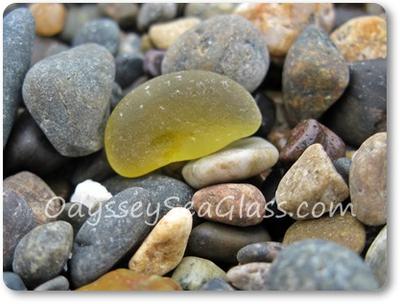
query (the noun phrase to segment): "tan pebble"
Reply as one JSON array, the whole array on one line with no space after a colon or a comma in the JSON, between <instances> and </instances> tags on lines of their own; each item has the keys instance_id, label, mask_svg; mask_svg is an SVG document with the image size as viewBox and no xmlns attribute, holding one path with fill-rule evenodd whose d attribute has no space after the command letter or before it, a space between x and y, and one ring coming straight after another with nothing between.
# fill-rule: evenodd
<instances>
[{"instance_id":1,"label":"tan pebble","mask_svg":"<svg viewBox=\"0 0 400 304\"><path fill-rule=\"evenodd\" d=\"M53 36L59 33L63 30L65 18L66 18L66 9L64 5L60 3L35 3L30 6L30 10L35 20L35 24L36 34L48 37Z\"/></svg>"},{"instance_id":2,"label":"tan pebble","mask_svg":"<svg viewBox=\"0 0 400 304\"><path fill-rule=\"evenodd\" d=\"M235 287L241 290L268 290L268 275L271 265L271 263L254 262L243 265L239 265L232 268L227 272L227 278L230 283Z\"/></svg>"}]
</instances>

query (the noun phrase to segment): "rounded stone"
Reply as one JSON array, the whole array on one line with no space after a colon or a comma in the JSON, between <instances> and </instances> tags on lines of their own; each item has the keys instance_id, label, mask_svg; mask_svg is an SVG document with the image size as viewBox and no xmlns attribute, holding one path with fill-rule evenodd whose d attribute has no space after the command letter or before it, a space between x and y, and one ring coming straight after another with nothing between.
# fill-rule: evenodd
<instances>
[{"instance_id":1,"label":"rounded stone","mask_svg":"<svg viewBox=\"0 0 400 304\"><path fill-rule=\"evenodd\" d=\"M238 251L245 246L252 243L270 241L270 236L263 226L245 227L238 227L230 226L218 223L206 222L195 227L191 233L188 244L188 254L208 259L217 262L232 264L237 263L236 256Z\"/></svg>"},{"instance_id":2,"label":"rounded stone","mask_svg":"<svg viewBox=\"0 0 400 304\"><path fill-rule=\"evenodd\" d=\"M161 50L151 49L144 54L143 67L144 71L149 75L155 77L159 76L162 74L161 70L162 62L164 58L165 54L165 51Z\"/></svg>"},{"instance_id":3,"label":"rounded stone","mask_svg":"<svg viewBox=\"0 0 400 304\"><path fill-rule=\"evenodd\" d=\"M207 187L197 191L192 198L193 208L201 219L202 218L213 221L241 227L250 226L258 224L262 221L265 213L266 202L264 197L260 191L254 186L250 184L222 184L218 185Z\"/></svg>"},{"instance_id":4,"label":"rounded stone","mask_svg":"<svg viewBox=\"0 0 400 304\"><path fill-rule=\"evenodd\" d=\"M33 44L31 60L31 66L32 66L41 60L45 58L59 53L63 51L69 50L69 46L53 38L48 38L37 36L36 35Z\"/></svg>"},{"instance_id":5,"label":"rounded stone","mask_svg":"<svg viewBox=\"0 0 400 304\"><path fill-rule=\"evenodd\" d=\"M248 21L243 17L231 15L224 15L214 17L202 22L197 26L187 31L178 38L173 45L169 47L162 63L162 73L167 74L173 72L188 70L205 70L210 71L224 75L234 80L240 84L250 92L254 91L262 82L266 74L269 67L269 55L264 42L258 30Z\"/></svg>"},{"instance_id":6,"label":"rounded stone","mask_svg":"<svg viewBox=\"0 0 400 304\"><path fill-rule=\"evenodd\" d=\"M265 263L257 262L255 263L250 263L243 265L239 265L232 268L227 272L227 279L232 285L240 290L268 290L268 284L269 272L271 265L270 263Z\"/></svg>"},{"instance_id":7,"label":"rounded stone","mask_svg":"<svg viewBox=\"0 0 400 304\"><path fill-rule=\"evenodd\" d=\"M35 20L35 26L36 34L42 36L50 37L60 33L63 29L67 11L63 3L35 3L30 6L30 10Z\"/></svg>"},{"instance_id":8,"label":"rounded stone","mask_svg":"<svg viewBox=\"0 0 400 304\"><path fill-rule=\"evenodd\" d=\"M271 56L278 57L284 57L291 46L298 36L308 24L313 23L317 25L322 29L328 32L332 29L334 22L334 8L332 3L318 3L320 4L311 3L307 4L303 3L285 3L281 4L275 3L243 3L236 8L235 13L240 15L251 21L261 32L266 43Z\"/></svg>"},{"instance_id":9,"label":"rounded stone","mask_svg":"<svg viewBox=\"0 0 400 304\"><path fill-rule=\"evenodd\" d=\"M139 9L138 4L134 3L99 3L98 5L101 12L105 15L117 22L121 27L130 27L135 25Z\"/></svg>"},{"instance_id":10,"label":"rounded stone","mask_svg":"<svg viewBox=\"0 0 400 304\"><path fill-rule=\"evenodd\" d=\"M8 272L4 271L3 274L3 281L5 286L10 289L19 291L19 290L23 291L27 290L27 289L24 283L21 278L18 274L12 272Z\"/></svg>"},{"instance_id":11,"label":"rounded stone","mask_svg":"<svg viewBox=\"0 0 400 304\"><path fill-rule=\"evenodd\" d=\"M141 5L139 13L137 19L137 26L139 30L143 31L147 30L149 26L155 23L161 22L168 21L172 19L177 15L178 9L178 5L175 3L145 3Z\"/></svg>"},{"instance_id":12,"label":"rounded stone","mask_svg":"<svg viewBox=\"0 0 400 304\"><path fill-rule=\"evenodd\" d=\"M196 17L202 19L207 19L213 17L217 15L231 14L238 5L235 3L187 3L185 7L185 11L184 12L185 16L191 16Z\"/></svg>"},{"instance_id":13,"label":"rounded stone","mask_svg":"<svg viewBox=\"0 0 400 304\"><path fill-rule=\"evenodd\" d=\"M237 254L237 260L240 264L244 264L258 262L272 263L285 246L281 243L277 242L261 242L259 243L255 243L247 245L240 249Z\"/></svg>"},{"instance_id":14,"label":"rounded stone","mask_svg":"<svg viewBox=\"0 0 400 304\"><path fill-rule=\"evenodd\" d=\"M116 68L115 81L120 85L123 90L128 87L133 83L140 77L144 75L143 62L143 56L140 52L132 54L120 54L116 56L115 61Z\"/></svg>"},{"instance_id":15,"label":"rounded stone","mask_svg":"<svg viewBox=\"0 0 400 304\"><path fill-rule=\"evenodd\" d=\"M372 136L365 141L353 156L349 174L350 196L353 207L353 211L358 219L366 225L376 226L381 225L386 223L387 185L387 135L385 131Z\"/></svg>"},{"instance_id":16,"label":"rounded stone","mask_svg":"<svg viewBox=\"0 0 400 304\"><path fill-rule=\"evenodd\" d=\"M31 51L33 45L34 35L34 29L35 25L34 20L29 10L25 8L17 8L6 15L3 19L3 149L6 144L15 120L16 112L21 99L21 89L24 79L26 73L30 67Z\"/></svg>"},{"instance_id":17,"label":"rounded stone","mask_svg":"<svg viewBox=\"0 0 400 304\"><path fill-rule=\"evenodd\" d=\"M336 170L329 157L320 144L313 144L307 148L294 164L290 168L283 177L279 183L275 196L279 209L284 211L290 216L296 219L305 219L319 217L323 214L332 210L349 196L349 190L347 184Z\"/></svg>"},{"instance_id":18,"label":"rounded stone","mask_svg":"<svg viewBox=\"0 0 400 304\"><path fill-rule=\"evenodd\" d=\"M385 18L377 16L363 16L361 17L353 18L342 25L333 32L330 37L333 42L337 47L347 61L351 62L361 60L368 60L380 58L386 58L387 52L387 27Z\"/></svg>"},{"instance_id":19,"label":"rounded stone","mask_svg":"<svg viewBox=\"0 0 400 304\"><path fill-rule=\"evenodd\" d=\"M20 240L37 225L34 219L32 210L22 196L19 196L11 190L7 190L5 186L3 194L3 269L11 269L12 267L13 258L15 249Z\"/></svg>"},{"instance_id":20,"label":"rounded stone","mask_svg":"<svg viewBox=\"0 0 400 304\"><path fill-rule=\"evenodd\" d=\"M15 250L13 265L13 271L19 275L29 287L36 286L53 278L61 272L69 257L71 252L73 240L73 231L72 227L69 223L61 221L44 224L37 227L24 236L17 246Z\"/></svg>"},{"instance_id":21,"label":"rounded stone","mask_svg":"<svg viewBox=\"0 0 400 304\"><path fill-rule=\"evenodd\" d=\"M203 284L199 290L204 291L234 291L234 290L224 279L220 278L214 278Z\"/></svg>"},{"instance_id":22,"label":"rounded stone","mask_svg":"<svg viewBox=\"0 0 400 304\"><path fill-rule=\"evenodd\" d=\"M269 142L259 137L249 137L237 141L214 153L188 163L182 168L182 174L186 182L195 188L201 188L205 186L226 182L242 180L257 175L274 166L278 160L279 154L278 150Z\"/></svg>"},{"instance_id":23,"label":"rounded stone","mask_svg":"<svg viewBox=\"0 0 400 304\"><path fill-rule=\"evenodd\" d=\"M64 221L70 223L72 226L74 231L74 235L76 235L81 227L84 223L89 217L91 215L89 210L85 205L78 203L65 203L62 207L62 208L59 212L57 218L58 221Z\"/></svg>"},{"instance_id":24,"label":"rounded stone","mask_svg":"<svg viewBox=\"0 0 400 304\"><path fill-rule=\"evenodd\" d=\"M362 252L365 246L366 238L366 232L364 227L354 216L347 212L343 215L337 214L331 217L328 216L317 219L313 219L305 221L296 221L286 232L283 241L284 244L288 244L307 239L319 239L334 242L350 249L359 254Z\"/></svg>"},{"instance_id":25,"label":"rounded stone","mask_svg":"<svg viewBox=\"0 0 400 304\"><path fill-rule=\"evenodd\" d=\"M138 273L153 275L164 275L175 268L182 260L187 244L192 227L192 216L189 210L185 208L178 207L172 209L164 216L160 220L129 261L129 268Z\"/></svg>"},{"instance_id":26,"label":"rounded stone","mask_svg":"<svg viewBox=\"0 0 400 304\"><path fill-rule=\"evenodd\" d=\"M70 202L83 204L90 210L94 210L102 204L112 198L112 194L109 192L107 190L104 186L97 182L93 181L89 179L82 182L77 185L70 199Z\"/></svg>"},{"instance_id":27,"label":"rounded stone","mask_svg":"<svg viewBox=\"0 0 400 304\"><path fill-rule=\"evenodd\" d=\"M71 157L84 156L100 150L103 144L103 135L105 122L109 113L111 93L115 70L113 56L104 48L95 44L86 44L44 59L33 66L26 75L23 87L23 95L25 104L34 119L52 144L60 154Z\"/></svg>"},{"instance_id":28,"label":"rounded stone","mask_svg":"<svg viewBox=\"0 0 400 304\"><path fill-rule=\"evenodd\" d=\"M280 152L280 160L286 163L292 163L296 161L306 149L308 147L313 144L317 143L321 144L331 160L334 160L345 156L346 148L345 144L340 137L323 125L314 119L307 119L296 125L291 131L286 144Z\"/></svg>"},{"instance_id":29,"label":"rounded stone","mask_svg":"<svg viewBox=\"0 0 400 304\"><path fill-rule=\"evenodd\" d=\"M385 226L379 233L369 248L366 254L365 259L366 263L370 266L378 282L380 287L382 287L386 284L388 280L387 275L387 263L388 265L387 256L387 226Z\"/></svg>"},{"instance_id":30,"label":"rounded stone","mask_svg":"<svg viewBox=\"0 0 400 304\"><path fill-rule=\"evenodd\" d=\"M337 172L341 175L346 182L348 185L349 183L349 175L351 164L351 159L346 157L342 157L333 161L333 163Z\"/></svg>"},{"instance_id":31,"label":"rounded stone","mask_svg":"<svg viewBox=\"0 0 400 304\"><path fill-rule=\"evenodd\" d=\"M367 138L378 132L386 131L387 126L387 82L386 78L387 71L385 58L375 60L357 61L350 63L350 82L348 87L342 96L326 113L324 120L326 125L343 139L347 143L355 147L359 147Z\"/></svg>"},{"instance_id":32,"label":"rounded stone","mask_svg":"<svg viewBox=\"0 0 400 304\"><path fill-rule=\"evenodd\" d=\"M151 198L149 192L142 188L134 187L125 190L115 196L107 202L103 204L96 212L92 214L82 226L76 236L74 244L72 257L70 263L70 268L71 282L73 286L78 287L93 281L111 269L118 261L132 250L139 247L151 229L151 224L154 223L154 213L147 212L151 202Z\"/></svg>"},{"instance_id":33,"label":"rounded stone","mask_svg":"<svg viewBox=\"0 0 400 304\"><path fill-rule=\"evenodd\" d=\"M69 290L69 281L63 276L58 276L38 286L33 290L35 291L65 291Z\"/></svg>"},{"instance_id":34,"label":"rounded stone","mask_svg":"<svg viewBox=\"0 0 400 304\"><path fill-rule=\"evenodd\" d=\"M289 50L286 57L283 70L282 81L283 99L289 123L293 125L305 119L313 118L317 119L342 95L349 82L349 69L345 60L326 34L315 26L307 26Z\"/></svg>"},{"instance_id":35,"label":"rounded stone","mask_svg":"<svg viewBox=\"0 0 400 304\"><path fill-rule=\"evenodd\" d=\"M116 55L118 51L120 40L120 33L119 28L117 23L109 19L96 19L88 22L78 31L74 37L72 44L76 46L88 43L95 43L100 45L106 48L111 54Z\"/></svg>"},{"instance_id":36,"label":"rounded stone","mask_svg":"<svg viewBox=\"0 0 400 304\"><path fill-rule=\"evenodd\" d=\"M178 38L181 35L188 30L196 26L200 23L200 19L196 18L181 18L176 20L165 23L160 23L152 25L149 30L149 36L153 44L159 49L168 49Z\"/></svg>"},{"instance_id":37,"label":"rounded stone","mask_svg":"<svg viewBox=\"0 0 400 304\"><path fill-rule=\"evenodd\" d=\"M251 95L241 86L227 77L206 71L184 71L160 76L144 83L126 95L113 111L107 123L105 134L105 147L108 160L112 168L120 175L127 177L138 177L171 163L191 159L195 159L214 152L218 150L237 139L250 135L257 130L261 122L261 115Z\"/></svg>"},{"instance_id":38,"label":"rounded stone","mask_svg":"<svg viewBox=\"0 0 400 304\"><path fill-rule=\"evenodd\" d=\"M175 270L171 278L175 281L179 283L183 290L198 290L205 283L215 278L219 278L226 279L226 273L220 268L212 262L208 260L202 258L190 256L185 256L181 262Z\"/></svg>"},{"instance_id":39,"label":"rounded stone","mask_svg":"<svg viewBox=\"0 0 400 304\"><path fill-rule=\"evenodd\" d=\"M360 290L376 290L378 285L370 269L358 255L352 251L334 243L321 240L304 240L306 241L296 242L285 249L272 264L269 273L269 288L273 290L297 291L314 290L347 290L351 291Z\"/></svg>"}]
</instances>

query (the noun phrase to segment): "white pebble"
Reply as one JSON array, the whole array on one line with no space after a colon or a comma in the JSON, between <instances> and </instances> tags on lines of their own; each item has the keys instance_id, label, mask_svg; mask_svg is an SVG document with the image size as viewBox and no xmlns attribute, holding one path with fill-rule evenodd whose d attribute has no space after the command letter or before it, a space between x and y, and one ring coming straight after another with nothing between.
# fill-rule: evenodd
<instances>
[{"instance_id":1,"label":"white pebble","mask_svg":"<svg viewBox=\"0 0 400 304\"><path fill-rule=\"evenodd\" d=\"M97 205L107 201L113 196L104 186L99 183L89 179L82 182L77 185L73 194L70 200L72 202L80 203L88 207L90 210Z\"/></svg>"}]
</instances>

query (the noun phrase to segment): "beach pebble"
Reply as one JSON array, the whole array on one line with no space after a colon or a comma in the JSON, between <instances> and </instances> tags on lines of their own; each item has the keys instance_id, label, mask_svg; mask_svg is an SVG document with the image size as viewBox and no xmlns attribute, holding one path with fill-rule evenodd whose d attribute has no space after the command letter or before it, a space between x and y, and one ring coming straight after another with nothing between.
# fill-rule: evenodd
<instances>
[{"instance_id":1,"label":"beach pebble","mask_svg":"<svg viewBox=\"0 0 400 304\"><path fill-rule=\"evenodd\" d=\"M37 36L36 35L33 43L31 61L31 66L32 66L41 60L45 58L59 53L63 51L69 50L69 46L60 41L53 38L49 38Z\"/></svg>"},{"instance_id":2,"label":"beach pebble","mask_svg":"<svg viewBox=\"0 0 400 304\"><path fill-rule=\"evenodd\" d=\"M115 81L120 85L123 90L128 87L133 83L140 77L144 75L143 62L143 55L137 51L137 53L127 54L120 54L116 56L115 61L116 68Z\"/></svg>"},{"instance_id":3,"label":"beach pebble","mask_svg":"<svg viewBox=\"0 0 400 304\"><path fill-rule=\"evenodd\" d=\"M212 262L208 260L202 258L191 256L185 256L181 262L175 270L171 278L175 281L179 283L183 290L198 290L205 283L215 278L219 278L226 279L226 273L220 268Z\"/></svg>"},{"instance_id":4,"label":"beach pebble","mask_svg":"<svg viewBox=\"0 0 400 304\"><path fill-rule=\"evenodd\" d=\"M285 246L281 243L277 242L261 242L259 243L253 243L245 246L238 251L237 256L237 260L240 264L244 264L256 262L260 262L271 263L277 256Z\"/></svg>"},{"instance_id":5,"label":"beach pebble","mask_svg":"<svg viewBox=\"0 0 400 304\"><path fill-rule=\"evenodd\" d=\"M245 246L252 243L269 241L270 237L266 229L260 225L252 227L236 227L218 223L206 222L195 227L191 233L188 244L188 254L208 259L217 263L237 264L236 255L240 249Z\"/></svg>"},{"instance_id":6,"label":"beach pebble","mask_svg":"<svg viewBox=\"0 0 400 304\"><path fill-rule=\"evenodd\" d=\"M240 84L250 92L254 91L262 82L267 72L269 65L269 55L264 42L257 29L248 21L243 17L231 15L224 15L214 17L202 22L198 25L187 31L178 38L173 45L169 47L162 63L162 73L166 74L179 71L192 70L205 70L215 72L226 76L234 80Z\"/></svg>"},{"instance_id":7,"label":"beach pebble","mask_svg":"<svg viewBox=\"0 0 400 304\"><path fill-rule=\"evenodd\" d=\"M330 37L334 44L335 44L346 60L350 62L362 60L367 60L381 58L386 58L387 50L387 26L385 18L377 16L363 16L361 17L353 18L342 25L333 32Z\"/></svg>"},{"instance_id":8,"label":"beach pebble","mask_svg":"<svg viewBox=\"0 0 400 304\"><path fill-rule=\"evenodd\" d=\"M61 220L69 223L72 225L74 232L75 236L78 232L80 228L89 217L91 215L90 210L84 205L79 203L73 202L75 203L65 203L62 207L58 214L57 219L59 221Z\"/></svg>"},{"instance_id":9,"label":"beach pebble","mask_svg":"<svg viewBox=\"0 0 400 304\"><path fill-rule=\"evenodd\" d=\"M304 219L316 217L320 217L323 213L330 211L343 201L349 196L349 190L347 184L336 170L327 154L320 144L313 144L307 148L294 164L290 168L283 177L279 183L275 196L278 207L286 212L292 217L296 219Z\"/></svg>"},{"instance_id":10,"label":"beach pebble","mask_svg":"<svg viewBox=\"0 0 400 304\"><path fill-rule=\"evenodd\" d=\"M217 15L231 14L237 6L239 4L233 3L187 3L185 7L185 11L184 12L185 16L197 17L201 19L207 19L213 17Z\"/></svg>"},{"instance_id":11,"label":"beach pebble","mask_svg":"<svg viewBox=\"0 0 400 304\"><path fill-rule=\"evenodd\" d=\"M65 20L67 13L65 6L61 3L35 3L30 6L30 10L35 20L35 30L37 35L48 37L53 36L60 33L63 29Z\"/></svg>"},{"instance_id":12,"label":"beach pebble","mask_svg":"<svg viewBox=\"0 0 400 304\"><path fill-rule=\"evenodd\" d=\"M186 182L196 189L209 185L226 182L242 180L256 175L274 166L278 160L279 154L278 150L269 142L259 137L249 137L234 142L221 150L197 160L192 161L185 165L182 170L182 174Z\"/></svg>"},{"instance_id":13,"label":"beach pebble","mask_svg":"<svg viewBox=\"0 0 400 304\"><path fill-rule=\"evenodd\" d=\"M369 248L366 254L365 259L366 263L370 266L375 275L380 287L384 286L388 280L387 276L388 268L387 254L388 249L387 240L387 226L385 226L379 233Z\"/></svg>"},{"instance_id":14,"label":"beach pebble","mask_svg":"<svg viewBox=\"0 0 400 304\"><path fill-rule=\"evenodd\" d=\"M168 21L172 19L177 15L178 7L177 3L145 3L141 5L137 19L137 26L139 30L144 31L148 29L148 27L155 23L163 22Z\"/></svg>"},{"instance_id":15,"label":"beach pebble","mask_svg":"<svg viewBox=\"0 0 400 304\"><path fill-rule=\"evenodd\" d=\"M353 211L358 219L366 225L376 226L386 224L387 184L387 135L385 131L372 136L365 141L353 156L349 174L350 196L353 207Z\"/></svg>"},{"instance_id":16,"label":"beach pebble","mask_svg":"<svg viewBox=\"0 0 400 304\"><path fill-rule=\"evenodd\" d=\"M105 123L110 109L110 99L115 70L113 56L104 48L95 44L86 44L44 59L33 66L26 75L23 87L23 96L25 104L30 113L51 143L61 155L72 157L88 155L101 149L104 140L103 135Z\"/></svg>"},{"instance_id":17,"label":"beach pebble","mask_svg":"<svg viewBox=\"0 0 400 304\"><path fill-rule=\"evenodd\" d=\"M64 291L69 290L69 281L63 276L58 276L38 286L33 290L35 291Z\"/></svg>"},{"instance_id":18,"label":"beach pebble","mask_svg":"<svg viewBox=\"0 0 400 304\"><path fill-rule=\"evenodd\" d=\"M354 252L341 246L331 242L320 240L305 240L291 245L281 252L271 266L269 274L269 288L273 290L297 291L326 290L347 290L351 291L360 290L376 290L378 286L373 274L368 265Z\"/></svg>"},{"instance_id":19,"label":"beach pebble","mask_svg":"<svg viewBox=\"0 0 400 304\"><path fill-rule=\"evenodd\" d=\"M153 77L157 77L157 76L161 75L162 63L163 60L165 55L165 51L163 50L149 49L144 55L143 66L143 70L149 75Z\"/></svg>"},{"instance_id":20,"label":"beach pebble","mask_svg":"<svg viewBox=\"0 0 400 304\"><path fill-rule=\"evenodd\" d=\"M239 265L232 268L227 272L227 280L235 287L241 290L268 290L268 282L269 272L271 265L270 263L265 263L257 262L255 263L250 263L243 265Z\"/></svg>"},{"instance_id":21,"label":"beach pebble","mask_svg":"<svg viewBox=\"0 0 400 304\"><path fill-rule=\"evenodd\" d=\"M284 67L282 76L283 98L288 120L292 126L305 119L313 118L317 119L342 95L349 82L349 69L343 57L329 38L326 33L314 26L307 26L290 48L285 59Z\"/></svg>"},{"instance_id":22,"label":"beach pebble","mask_svg":"<svg viewBox=\"0 0 400 304\"><path fill-rule=\"evenodd\" d=\"M260 191L254 186L250 184L220 184L203 188L197 191L192 198L193 204L193 208L200 217L208 220L241 227L250 226L258 224L262 221L265 213L266 202L264 197Z\"/></svg>"},{"instance_id":23,"label":"beach pebble","mask_svg":"<svg viewBox=\"0 0 400 304\"><path fill-rule=\"evenodd\" d=\"M136 23L136 19L138 14L139 8L138 4L134 3L99 3L98 5L100 10L103 14L117 22L121 27L133 27Z\"/></svg>"},{"instance_id":24,"label":"beach pebble","mask_svg":"<svg viewBox=\"0 0 400 304\"><path fill-rule=\"evenodd\" d=\"M204 291L234 291L234 290L224 279L220 278L214 278L203 284L199 290Z\"/></svg>"},{"instance_id":25,"label":"beach pebble","mask_svg":"<svg viewBox=\"0 0 400 304\"><path fill-rule=\"evenodd\" d=\"M20 275L28 287L33 287L45 282L55 277L61 272L69 257L71 252L73 241L73 231L72 227L69 223L61 221L54 222L41 225L35 228L23 237L16 247L13 262L13 271Z\"/></svg>"},{"instance_id":26,"label":"beach pebble","mask_svg":"<svg viewBox=\"0 0 400 304\"><path fill-rule=\"evenodd\" d=\"M341 175L346 182L348 185L349 183L349 175L351 164L351 159L350 159L346 157L342 157L333 161L333 163L337 172Z\"/></svg>"},{"instance_id":27,"label":"beach pebble","mask_svg":"<svg viewBox=\"0 0 400 304\"><path fill-rule=\"evenodd\" d=\"M90 210L96 209L98 207L103 203L109 200L113 196L104 186L97 182L93 181L89 179L82 182L77 185L70 199L70 202L75 202L80 203L86 206Z\"/></svg>"},{"instance_id":28,"label":"beach pebble","mask_svg":"<svg viewBox=\"0 0 400 304\"><path fill-rule=\"evenodd\" d=\"M8 272L4 271L3 274L3 279L4 285L8 288L12 290L23 291L27 290L27 289L24 283L21 278L18 274L12 272Z\"/></svg>"},{"instance_id":29,"label":"beach pebble","mask_svg":"<svg viewBox=\"0 0 400 304\"><path fill-rule=\"evenodd\" d=\"M33 45L35 25L32 15L28 9L24 8L18 8L7 14L3 19L3 149L6 144L15 120L16 112L21 99L21 89L25 75L30 66L31 54L31 50Z\"/></svg>"}]
</instances>

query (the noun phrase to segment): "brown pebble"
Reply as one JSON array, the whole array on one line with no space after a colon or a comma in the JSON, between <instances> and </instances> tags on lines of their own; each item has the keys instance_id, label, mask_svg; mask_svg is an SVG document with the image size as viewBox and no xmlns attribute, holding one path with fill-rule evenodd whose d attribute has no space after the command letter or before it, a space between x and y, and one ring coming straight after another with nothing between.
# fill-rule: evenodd
<instances>
[{"instance_id":1,"label":"brown pebble","mask_svg":"<svg viewBox=\"0 0 400 304\"><path fill-rule=\"evenodd\" d=\"M53 36L59 33L63 30L65 18L66 18L66 9L64 5L60 3L35 3L30 6L30 10L35 20L35 24L36 34L42 36L48 37Z\"/></svg>"}]
</instances>

